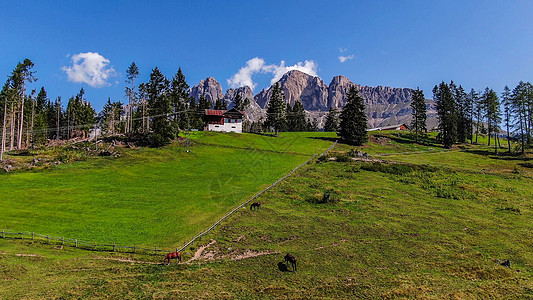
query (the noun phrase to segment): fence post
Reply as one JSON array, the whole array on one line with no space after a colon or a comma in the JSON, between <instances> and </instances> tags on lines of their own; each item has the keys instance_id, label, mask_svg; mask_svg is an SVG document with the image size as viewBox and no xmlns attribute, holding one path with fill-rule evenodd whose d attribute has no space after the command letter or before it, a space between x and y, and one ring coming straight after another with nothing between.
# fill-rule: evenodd
<instances>
[{"instance_id":1,"label":"fence post","mask_svg":"<svg viewBox=\"0 0 533 300\"><path fill-rule=\"evenodd\" d=\"M5 231L3 228L2 233L2 238L5 239Z\"/></svg>"},{"instance_id":2,"label":"fence post","mask_svg":"<svg viewBox=\"0 0 533 300\"><path fill-rule=\"evenodd\" d=\"M62 245L64 245L64 237L62 237Z\"/></svg>"},{"instance_id":3,"label":"fence post","mask_svg":"<svg viewBox=\"0 0 533 300\"><path fill-rule=\"evenodd\" d=\"M21 231L20 236L21 234L21 239L23 239L23 233Z\"/></svg>"},{"instance_id":4,"label":"fence post","mask_svg":"<svg viewBox=\"0 0 533 300\"><path fill-rule=\"evenodd\" d=\"M75 240L75 246L77 249L78 246L78 242L76 238Z\"/></svg>"},{"instance_id":5,"label":"fence post","mask_svg":"<svg viewBox=\"0 0 533 300\"><path fill-rule=\"evenodd\" d=\"M113 245L113 252L117 251L116 250L116 244L114 240Z\"/></svg>"},{"instance_id":6,"label":"fence post","mask_svg":"<svg viewBox=\"0 0 533 300\"><path fill-rule=\"evenodd\" d=\"M134 243L133 248L133 252L136 253L136 246Z\"/></svg>"},{"instance_id":7,"label":"fence post","mask_svg":"<svg viewBox=\"0 0 533 300\"><path fill-rule=\"evenodd\" d=\"M50 244L50 238L48 234L47 237L47 244Z\"/></svg>"},{"instance_id":8,"label":"fence post","mask_svg":"<svg viewBox=\"0 0 533 300\"><path fill-rule=\"evenodd\" d=\"M155 255L157 255L157 246L155 246Z\"/></svg>"},{"instance_id":9,"label":"fence post","mask_svg":"<svg viewBox=\"0 0 533 300\"><path fill-rule=\"evenodd\" d=\"M34 232L32 232L32 240L34 240Z\"/></svg>"}]
</instances>

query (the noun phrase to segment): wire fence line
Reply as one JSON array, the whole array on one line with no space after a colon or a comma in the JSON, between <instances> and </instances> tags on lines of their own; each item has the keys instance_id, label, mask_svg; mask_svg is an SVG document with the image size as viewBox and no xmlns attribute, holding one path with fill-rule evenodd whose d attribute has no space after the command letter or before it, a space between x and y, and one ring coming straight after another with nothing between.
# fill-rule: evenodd
<instances>
[{"instance_id":1,"label":"wire fence line","mask_svg":"<svg viewBox=\"0 0 533 300\"><path fill-rule=\"evenodd\" d=\"M99 244L76 239L39 234L33 232L21 231L14 231L5 229L1 229L1 238L4 239L13 238L11 239L31 240L43 242L50 244L72 247L91 251L112 252L128 252L133 253L157 255L161 252L173 252L174 250L165 249L155 246L151 248L140 247L134 244L133 246L123 246L117 245L115 241L111 244Z\"/></svg>"},{"instance_id":2,"label":"wire fence line","mask_svg":"<svg viewBox=\"0 0 533 300\"><path fill-rule=\"evenodd\" d=\"M77 248L91 251L112 252L122 252L155 255L159 255L164 252L182 251L194 243L198 239L211 231L223 221L243 207L260 196L260 195L274 187L287 178L295 173L299 169L317 157L323 156L336 146L337 140L334 144L321 154L315 154L309 159L292 170L287 174L272 184L257 193L252 197L241 204L222 217L206 230L201 232L180 248L176 248L171 250L155 246L152 248L140 247L134 244L133 246L126 246L118 245L114 242L109 244L98 244L76 239L39 234L34 232L22 231L15 231L7 229L1 229L1 239L24 239L43 242L47 244L51 244Z\"/></svg>"},{"instance_id":3,"label":"wire fence line","mask_svg":"<svg viewBox=\"0 0 533 300\"><path fill-rule=\"evenodd\" d=\"M315 154L309 159L296 167L287 174L272 184L257 193L249 199L243 202L238 206L222 217L206 230L201 232L190 240L190 241L184 244L178 251L182 251L194 243L198 239L210 232L223 221L243 207L249 203L257 198L265 192L276 186L284 180L294 174L298 170L305 165L317 157L323 156L336 146L338 139L327 150L320 154Z\"/></svg>"}]
</instances>

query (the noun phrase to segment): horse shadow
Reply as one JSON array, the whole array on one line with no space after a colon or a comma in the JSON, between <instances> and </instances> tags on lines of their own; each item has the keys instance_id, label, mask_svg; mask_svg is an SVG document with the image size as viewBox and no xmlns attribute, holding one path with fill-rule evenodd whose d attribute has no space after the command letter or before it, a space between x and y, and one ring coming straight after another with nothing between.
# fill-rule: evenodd
<instances>
[{"instance_id":1,"label":"horse shadow","mask_svg":"<svg viewBox=\"0 0 533 300\"><path fill-rule=\"evenodd\" d=\"M289 270L288 265L283 262L278 262L277 267L278 265L278 269L282 272L293 272Z\"/></svg>"}]
</instances>

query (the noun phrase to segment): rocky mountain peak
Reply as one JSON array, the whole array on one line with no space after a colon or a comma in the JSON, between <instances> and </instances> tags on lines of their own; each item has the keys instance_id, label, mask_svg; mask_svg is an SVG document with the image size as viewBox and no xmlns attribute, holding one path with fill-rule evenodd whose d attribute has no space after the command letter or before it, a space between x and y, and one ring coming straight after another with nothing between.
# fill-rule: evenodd
<instances>
[{"instance_id":1,"label":"rocky mountain peak","mask_svg":"<svg viewBox=\"0 0 533 300\"><path fill-rule=\"evenodd\" d=\"M284 94L286 102L293 106L296 101L301 101L305 110L325 110L327 103L327 87L319 77L313 76L297 70L291 70L282 76L280 80L278 81ZM258 104L262 107L266 107L270 97L272 87L268 88L270 89L264 90L257 94L255 98Z\"/></svg>"},{"instance_id":2,"label":"rocky mountain peak","mask_svg":"<svg viewBox=\"0 0 533 300\"><path fill-rule=\"evenodd\" d=\"M191 88L191 96L196 99L197 102L201 95L202 96L207 99L212 101L214 103L218 99L223 99L224 96L221 84L213 77L207 77L205 80L203 79L196 85Z\"/></svg>"}]
</instances>

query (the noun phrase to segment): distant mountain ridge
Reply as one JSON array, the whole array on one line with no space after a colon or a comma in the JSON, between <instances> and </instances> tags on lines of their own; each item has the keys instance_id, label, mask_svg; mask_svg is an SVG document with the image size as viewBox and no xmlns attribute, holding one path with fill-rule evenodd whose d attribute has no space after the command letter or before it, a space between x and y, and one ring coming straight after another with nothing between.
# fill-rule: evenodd
<instances>
[{"instance_id":1,"label":"distant mountain ridge","mask_svg":"<svg viewBox=\"0 0 533 300\"><path fill-rule=\"evenodd\" d=\"M297 70L292 70L283 75L279 82L285 97L285 101L293 105L297 101L301 101L309 116L318 119L320 126L324 124L325 115L329 108L340 109L346 104L346 96L350 88L354 85L358 90L360 95L365 99L369 128L403 123L410 124L411 110L410 106L412 90L408 88L396 88L379 86L372 87L355 84L346 77L341 75L334 77L328 86L318 77L309 75ZM201 95L210 100L224 99L229 108L232 107L236 94L240 93L243 99L249 98L251 105L245 112L249 120L257 121L266 115L265 110L268 104L272 87L262 90L254 96L250 87L230 88L223 95L221 84L212 77L207 78L191 88L191 96L198 100ZM436 110L434 100L426 99L428 118L428 129L436 124Z\"/></svg>"}]
</instances>

